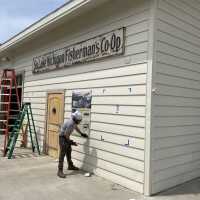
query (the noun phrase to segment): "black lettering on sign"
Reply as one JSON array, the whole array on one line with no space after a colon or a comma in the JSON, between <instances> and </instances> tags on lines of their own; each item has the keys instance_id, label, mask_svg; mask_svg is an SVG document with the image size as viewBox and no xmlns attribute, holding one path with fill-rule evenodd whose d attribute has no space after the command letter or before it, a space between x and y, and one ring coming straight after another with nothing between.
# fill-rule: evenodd
<instances>
[{"instance_id":1,"label":"black lettering on sign","mask_svg":"<svg viewBox=\"0 0 200 200\"><path fill-rule=\"evenodd\" d=\"M38 57L33 58L33 73L38 73L57 69L65 67L71 65L79 63L88 62L97 59L109 57L109 56L120 55L124 54L125 44L124 38L125 34L125 28L119 28L121 29L114 30L108 33L106 33L79 43L54 51Z\"/></svg>"},{"instance_id":2,"label":"black lettering on sign","mask_svg":"<svg viewBox=\"0 0 200 200\"><path fill-rule=\"evenodd\" d=\"M110 43L108 39L107 41L106 39L104 49L106 53L109 49Z\"/></svg>"},{"instance_id":3,"label":"black lettering on sign","mask_svg":"<svg viewBox=\"0 0 200 200\"><path fill-rule=\"evenodd\" d=\"M98 42L96 42L96 50L95 54L99 54L100 50L100 43Z\"/></svg>"},{"instance_id":4,"label":"black lettering on sign","mask_svg":"<svg viewBox=\"0 0 200 200\"><path fill-rule=\"evenodd\" d=\"M122 38L118 37L116 39L116 52L120 51L121 45L121 39Z\"/></svg>"},{"instance_id":5,"label":"black lettering on sign","mask_svg":"<svg viewBox=\"0 0 200 200\"><path fill-rule=\"evenodd\" d=\"M115 33L113 33L111 39L111 48L114 52L115 51L116 45L116 37Z\"/></svg>"},{"instance_id":6,"label":"black lettering on sign","mask_svg":"<svg viewBox=\"0 0 200 200\"><path fill-rule=\"evenodd\" d=\"M106 38L104 37L101 41L101 53L104 53L105 49L104 51L104 45Z\"/></svg>"}]
</instances>

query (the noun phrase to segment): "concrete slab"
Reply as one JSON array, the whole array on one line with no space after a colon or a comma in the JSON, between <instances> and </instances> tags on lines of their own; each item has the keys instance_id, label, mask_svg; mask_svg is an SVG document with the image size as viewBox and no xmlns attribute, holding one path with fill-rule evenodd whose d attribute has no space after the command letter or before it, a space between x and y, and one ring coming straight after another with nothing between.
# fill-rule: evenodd
<instances>
[{"instance_id":1,"label":"concrete slab","mask_svg":"<svg viewBox=\"0 0 200 200\"><path fill-rule=\"evenodd\" d=\"M173 188L165 192L158 194L154 197L150 197L146 199L149 200L200 200L200 179L196 179L181 185Z\"/></svg>"},{"instance_id":2,"label":"concrete slab","mask_svg":"<svg viewBox=\"0 0 200 200\"><path fill-rule=\"evenodd\" d=\"M68 177L65 179L61 179L56 176L57 168L57 162L53 159L47 156L39 156L26 149L17 149L15 152L15 159L9 160L0 156L0 200L72 200L130 200L128 199L137 200L200 200L200 178L178 187L152 197L145 197L111 182L96 176L84 177L84 171L76 172L64 170Z\"/></svg>"},{"instance_id":3,"label":"concrete slab","mask_svg":"<svg viewBox=\"0 0 200 200\"><path fill-rule=\"evenodd\" d=\"M67 177L66 179L61 179L56 176L57 168L57 163L52 158L45 156L38 157L30 153L20 157L10 160L0 157L0 200L23 200L27 199L32 200L73 200L87 200L102 199L111 200L131 199L135 194L135 193L117 185L103 179L99 177L94 176L90 177L84 177L84 171L77 172L69 171L65 170Z\"/></svg>"}]
</instances>

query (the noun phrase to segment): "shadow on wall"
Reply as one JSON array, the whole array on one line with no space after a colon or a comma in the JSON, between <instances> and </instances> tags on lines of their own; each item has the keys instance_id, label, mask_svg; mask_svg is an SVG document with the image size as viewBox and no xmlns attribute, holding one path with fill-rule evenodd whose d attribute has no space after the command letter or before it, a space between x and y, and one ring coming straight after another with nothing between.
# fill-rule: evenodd
<instances>
[{"instance_id":1,"label":"shadow on wall","mask_svg":"<svg viewBox=\"0 0 200 200\"><path fill-rule=\"evenodd\" d=\"M45 153L45 149L44 146L45 148L44 143L44 138L41 132L41 130L39 127L36 131L38 142L40 150L40 152L44 154Z\"/></svg>"},{"instance_id":2,"label":"shadow on wall","mask_svg":"<svg viewBox=\"0 0 200 200\"><path fill-rule=\"evenodd\" d=\"M85 155L83 161L83 163L81 167L83 170L88 171L92 173L94 173L97 167L97 152L96 148L92 148L91 152L90 149L91 149L90 146L90 139L87 139L85 143L84 144L84 148L83 146L84 150L83 148Z\"/></svg>"}]
</instances>

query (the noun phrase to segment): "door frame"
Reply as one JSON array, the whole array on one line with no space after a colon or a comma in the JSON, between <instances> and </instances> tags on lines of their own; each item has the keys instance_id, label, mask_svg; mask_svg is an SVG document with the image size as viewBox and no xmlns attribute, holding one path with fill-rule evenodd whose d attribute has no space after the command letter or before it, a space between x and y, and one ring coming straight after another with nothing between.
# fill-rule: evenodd
<instances>
[{"instance_id":1,"label":"door frame","mask_svg":"<svg viewBox=\"0 0 200 200\"><path fill-rule=\"evenodd\" d=\"M43 152L43 153L47 155L48 153L48 133L47 129L48 117L48 96L51 94L62 94L63 96L63 109L64 107L63 116L63 120L64 122L65 108L65 90L48 90L46 94L46 98L45 113L45 127L44 132L45 130L44 142L43 147L44 145Z\"/></svg>"}]
</instances>

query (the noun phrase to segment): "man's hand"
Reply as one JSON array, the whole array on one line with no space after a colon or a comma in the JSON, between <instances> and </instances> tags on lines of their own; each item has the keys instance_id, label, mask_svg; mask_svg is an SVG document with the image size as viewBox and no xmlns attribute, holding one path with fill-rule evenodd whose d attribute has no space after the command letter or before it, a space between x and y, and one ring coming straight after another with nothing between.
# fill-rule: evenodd
<instances>
[{"instance_id":1,"label":"man's hand","mask_svg":"<svg viewBox=\"0 0 200 200\"><path fill-rule=\"evenodd\" d=\"M70 141L71 145L76 146L78 146L78 144L72 140Z\"/></svg>"},{"instance_id":2,"label":"man's hand","mask_svg":"<svg viewBox=\"0 0 200 200\"><path fill-rule=\"evenodd\" d=\"M78 146L79 145L75 142L74 141L72 145L74 146Z\"/></svg>"},{"instance_id":3,"label":"man's hand","mask_svg":"<svg viewBox=\"0 0 200 200\"><path fill-rule=\"evenodd\" d=\"M85 138L88 138L88 135L84 133L81 133L81 136Z\"/></svg>"}]
</instances>

